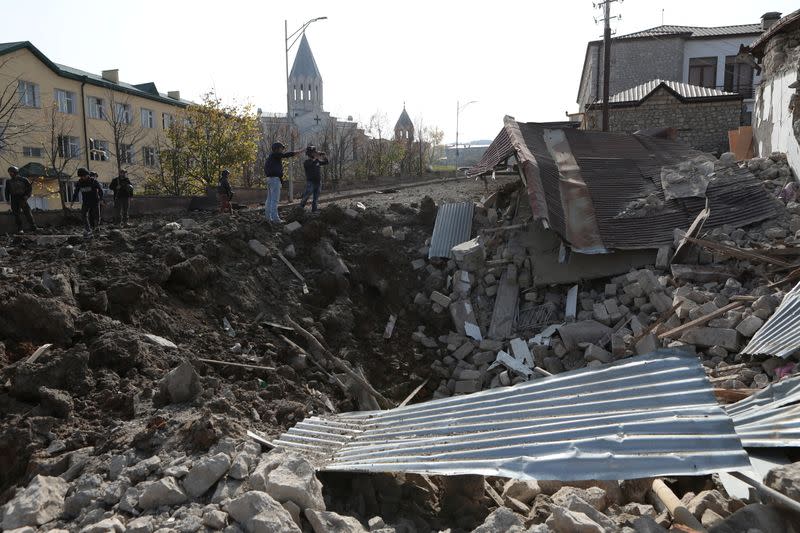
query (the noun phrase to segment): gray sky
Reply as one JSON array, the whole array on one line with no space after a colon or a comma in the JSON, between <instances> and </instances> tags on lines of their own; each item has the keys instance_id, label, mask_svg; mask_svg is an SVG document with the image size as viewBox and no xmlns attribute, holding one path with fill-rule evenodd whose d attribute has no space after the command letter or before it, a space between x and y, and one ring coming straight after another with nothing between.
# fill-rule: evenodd
<instances>
[{"instance_id":1,"label":"gray sky","mask_svg":"<svg viewBox=\"0 0 800 533\"><path fill-rule=\"evenodd\" d=\"M290 33L310 18L327 15L328 19L310 25L307 35L324 80L325 110L366 123L376 110L385 113L392 127L405 103L413 121L441 127L448 143L455 139L456 102L479 101L462 110L458 135L462 141L495 137L506 114L528 121L564 120L566 110L574 111L579 79L587 41L599 38L603 29L592 20L599 14L590 0L476 2L471 0L337 1L310 0L291 2L228 0L221 1L141 0L134 2L99 0L57 1L4 0L4 18L1 42L29 40L53 61L97 73L105 69L119 68L121 80L132 83L155 82L160 91L179 90L184 98L196 99L213 86L225 101L248 101L266 111L285 112L284 19L288 19ZM661 25L663 7L665 24L708 26L755 23L766 10L788 13L797 7L794 1L629 0L612 4L612 11L623 16L611 25L621 34Z\"/></svg>"}]
</instances>

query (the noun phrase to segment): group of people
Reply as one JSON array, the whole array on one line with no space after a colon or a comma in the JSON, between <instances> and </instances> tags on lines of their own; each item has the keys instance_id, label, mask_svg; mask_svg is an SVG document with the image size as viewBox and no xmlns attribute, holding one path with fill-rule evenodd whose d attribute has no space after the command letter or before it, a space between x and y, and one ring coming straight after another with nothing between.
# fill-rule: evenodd
<instances>
[{"instance_id":1,"label":"group of people","mask_svg":"<svg viewBox=\"0 0 800 533\"><path fill-rule=\"evenodd\" d=\"M284 177L284 171L283 160L305 152L306 158L303 164L306 177L306 187L300 202L300 207L304 209L311 198L312 213L318 211L318 202L321 186L321 167L328 164L327 155L312 145L303 150L291 151L286 151L286 146L280 142L274 142L271 147L271 152L267 158L264 169L267 180L268 192L265 204L265 215L268 222L282 223L277 209ZM217 189L220 213L231 213L231 201L233 197L233 190L230 183L230 170L224 169L221 174Z\"/></svg>"},{"instance_id":2,"label":"group of people","mask_svg":"<svg viewBox=\"0 0 800 533\"><path fill-rule=\"evenodd\" d=\"M81 167L76 172L78 178L71 201L71 207L80 197L81 201L81 215L84 225L84 237L91 237L100 225L100 212L104 195L103 189L98 179L98 174ZM33 187L30 181L25 177L21 176L17 167L13 166L8 168L9 179L6 183L5 190L5 195L9 202L15 221L17 233L23 233L23 215L33 232L39 229L36 225L28 201L32 194ZM134 193L134 187L127 175L127 171L123 168L117 177L113 179L109 187L113 194L115 215L114 222L121 225L127 225L130 200Z\"/></svg>"}]
</instances>

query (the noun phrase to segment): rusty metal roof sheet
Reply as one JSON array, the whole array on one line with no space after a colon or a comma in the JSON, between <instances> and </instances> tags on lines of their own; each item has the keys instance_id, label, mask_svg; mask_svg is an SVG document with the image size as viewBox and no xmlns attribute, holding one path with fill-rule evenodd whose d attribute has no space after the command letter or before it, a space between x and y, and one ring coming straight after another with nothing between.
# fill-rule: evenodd
<instances>
[{"instance_id":1,"label":"rusty metal roof sheet","mask_svg":"<svg viewBox=\"0 0 800 533\"><path fill-rule=\"evenodd\" d=\"M785 295L783 301L766 323L758 330L741 353L753 355L771 355L786 358L800 348L800 282L792 290Z\"/></svg>"},{"instance_id":2,"label":"rusty metal roof sheet","mask_svg":"<svg viewBox=\"0 0 800 533\"><path fill-rule=\"evenodd\" d=\"M612 95L609 100L610 104L618 106L622 104L630 105L639 103L647 98L659 88L663 87L682 101L698 101L743 99L742 95L738 93L728 92L716 89L667 80L654 79L647 82ZM593 102L590 107L594 108L602 105L602 98L597 102Z\"/></svg>"},{"instance_id":3,"label":"rusty metal roof sheet","mask_svg":"<svg viewBox=\"0 0 800 533\"><path fill-rule=\"evenodd\" d=\"M541 220L558 233L576 251L582 253L601 253L615 249L650 249L672 244L674 228L686 229L705 206L706 198L684 198L665 200L661 182L661 169L701 155L681 142L644 135L563 129L557 143L551 133L556 130L533 123L519 123L507 116L504 129L482 159L468 174L477 175L493 167L509 145L513 148L526 182L534 219ZM738 167L719 174L718 179L712 179L706 191L711 213L705 227L713 229L729 223L738 227L773 217L776 213L774 202L749 170ZM657 212L633 216L621 216L627 205L649 196L662 206Z\"/></svg>"},{"instance_id":4,"label":"rusty metal roof sheet","mask_svg":"<svg viewBox=\"0 0 800 533\"><path fill-rule=\"evenodd\" d=\"M667 475L696 475L742 468L750 464L729 418L717 403L698 359L678 351L663 350L647 355L623 360L597 368L582 369L513 386L375 412L358 412L305 419L272 443L275 447L305 454L319 469L333 471L374 472L412 472L428 474L482 474L527 479L623 479Z\"/></svg>"},{"instance_id":5,"label":"rusty metal roof sheet","mask_svg":"<svg viewBox=\"0 0 800 533\"><path fill-rule=\"evenodd\" d=\"M726 407L726 411L731 417L735 425L736 431L745 447L800 447L800 376L773 383L754 395Z\"/></svg>"},{"instance_id":6,"label":"rusty metal roof sheet","mask_svg":"<svg viewBox=\"0 0 800 533\"><path fill-rule=\"evenodd\" d=\"M459 203L441 204L438 209L428 254L428 258L449 258L451 254L451 249L456 245L469 240L471 235L474 206L473 202L463 202Z\"/></svg>"}]
</instances>

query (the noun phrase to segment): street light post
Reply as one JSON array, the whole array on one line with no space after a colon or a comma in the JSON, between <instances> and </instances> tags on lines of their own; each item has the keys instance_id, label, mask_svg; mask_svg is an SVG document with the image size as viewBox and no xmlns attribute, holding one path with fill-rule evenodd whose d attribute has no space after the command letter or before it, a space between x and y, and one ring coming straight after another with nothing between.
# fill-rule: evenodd
<instances>
[{"instance_id":1,"label":"street light post","mask_svg":"<svg viewBox=\"0 0 800 533\"><path fill-rule=\"evenodd\" d=\"M459 150L459 120L460 112L469 105L478 102L473 100L461 105L459 101L457 101L456 131L456 175L458 174L459 160L460 153Z\"/></svg>"},{"instance_id":2,"label":"street light post","mask_svg":"<svg viewBox=\"0 0 800 533\"><path fill-rule=\"evenodd\" d=\"M288 55L290 50L311 23L328 18L324 16L311 19L305 23L292 34L288 34L288 20L285 19L285 62L286 84L287 114L288 127L290 139L290 149L294 149L294 141L292 138L293 117L291 111L291 93L289 85L289 78ZM288 191L287 190L289 203L293 200L293 180L289 178ZM290 45L288 40L294 38Z\"/></svg>"}]
</instances>

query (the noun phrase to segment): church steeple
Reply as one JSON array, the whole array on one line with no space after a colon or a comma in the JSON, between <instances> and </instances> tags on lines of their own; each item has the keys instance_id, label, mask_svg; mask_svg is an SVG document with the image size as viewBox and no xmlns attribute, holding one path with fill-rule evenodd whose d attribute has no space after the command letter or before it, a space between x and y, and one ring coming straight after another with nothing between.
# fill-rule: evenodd
<instances>
[{"instance_id":1,"label":"church steeple","mask_svg":"<svg viewBox=\"0 0 800 533\"><path fill-rule=\"evenodd\" d=\"M403 110L395 126L395 140L405 140L413 143L415 131L413 123L408 114L405 107L405 102L404 104Z\"/></svg>"},{"instance_id":2,"label":"church steeple","mask_svg":"<svg viewBox=\"0 0 800 533\"><path fill-rule=\"evenodd\" d=\"M321 74L318 68L306 36L303 33L289 78L290 112L295 116L310 112L323 112L323 83Z\"/></svg>"}]
</instances>

